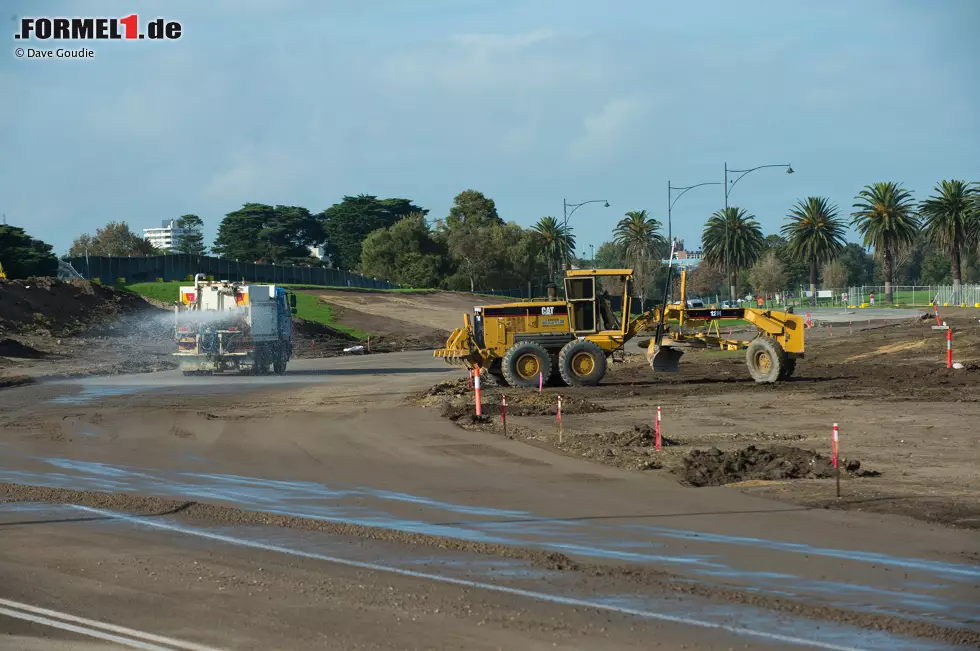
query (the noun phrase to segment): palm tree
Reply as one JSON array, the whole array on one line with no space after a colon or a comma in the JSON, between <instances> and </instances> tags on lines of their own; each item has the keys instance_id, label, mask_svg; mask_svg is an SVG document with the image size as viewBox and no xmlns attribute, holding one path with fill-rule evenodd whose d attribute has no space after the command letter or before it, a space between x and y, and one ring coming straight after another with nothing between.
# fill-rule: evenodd
<instances>
[{"instance_id":1,"label":"palm tree","mask_svg":"<svg viewBox=\"0 0 980 651\"><path fill-rule=\"evenodd\" d=\"M575 247L575 239L571 228L559 223L557 219L550 216L541 218L533 227L539 238L539 247L546 260L550 277L554 280L556 268L570 259Z\"/></svg>"},{"instance_id":2,"label":"palm tree","mask_svg":"<svg viewBox=\"0 0 980 651\"><path fill-rule=\"evenodd\" d=\"M781 231L788 241L790 254L799 261L809 263L811 301L816 305L816 285L818 265L836 259L844 248L844 223L837 218L838 208L823 197L809 197L804 201L799 201L789 214L788 223L783 226Z\"/></svg>"},{"instance_id":3,"label":"palm tree","mask_svg":"<svg viewBox=\"0 0 980 651\"><path fill-rule=\"evenodd\" d=\"M642 305L646 297L648 282L651 278L652 261L663 257L667 243L661 232L662 224L656 219L648 215L645 210L627 212L615 227L613 242L622 248L626 261L634 270L634 276L637 280Z\"/></svg>"},{"instance_id":4,"label":"palm tree","mask_svg":"<svg viewBox=\"0 0 980 651\"><path fill-rule=\"evenodd\" d=\"M919 210L924 219L923 226L930 240L944 249L950 255L954 292L953 301L958 303L960 299L961 273L961 249L978 244L980 240L980 189L972 183L957 180L943 181L935 187L936 195L927 199L920 204Z\"/></svg>"},{"instance_id":5,"label":"palm tree","mask_svg":"<svg viewBox=\"0 0 980 651\"><path fill-rule=\"evenodd\" d=\"M731 298L734 302L736 295L736 280L739 271L751 267L758 259L765 246L765 241L759 224L754 217L741 208L732 206L715 212L708 220L702 234L703 259L709 264L728 265L730 274L729 281Z\"/></svg>"},{"instance_id":6,"label":"palm tree","mask_svg":"<svg viewBox=\"0 0 980 651\"><path fill-rule=\"evenodd\" d=\"M911 245L920 227L919 221L910 192L893 182L879 182L871 186L867 186L856 196L851 223L864 238L864 245L872 247L876 256L881 257L885 286L885 303L892 303L892 280L894 256L903 248Z\"/></svg>"}]
</instances>

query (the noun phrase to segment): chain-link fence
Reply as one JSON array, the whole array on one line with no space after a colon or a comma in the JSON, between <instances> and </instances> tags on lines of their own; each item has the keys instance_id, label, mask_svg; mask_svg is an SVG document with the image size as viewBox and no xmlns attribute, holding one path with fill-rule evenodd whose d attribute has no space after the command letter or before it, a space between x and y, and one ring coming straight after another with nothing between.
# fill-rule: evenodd
<instances>
[{"instance_id":1,"label":"chain-link fence","mask_svg":"<svg viewBox=\"0 0 980 651\"><path fill-rule=\"evenodd\" d=\"M216 257L185 254L138 257L111 257L93 256L75 257L68 260L72 267L87 279L98 279L104 284L114 284L122 277L129 283L164 281L182 281L195 274L202 273L215 279L278 284L305 284L321 286L351 287L373 289L398 289L398 285L385 280L381 280L342 270L308 266L269 265L236 261Z\"/></svg>"}]
</instances>

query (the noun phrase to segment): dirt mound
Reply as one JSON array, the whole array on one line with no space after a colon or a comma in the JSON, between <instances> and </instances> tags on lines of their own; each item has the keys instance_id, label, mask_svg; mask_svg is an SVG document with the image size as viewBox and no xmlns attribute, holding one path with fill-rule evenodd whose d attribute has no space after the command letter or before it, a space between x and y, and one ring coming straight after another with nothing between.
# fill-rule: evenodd
<instances>
[{"instance_id":1,"label":"dirt mound","mask_svg":"<svg viewBox=\"0 0 980 651\"><path fill-rule=\"evenodd\" d=\"M46 356L43 352L10 338L2 338L0 341L0 357L6 357L26 359L38 359Z\"/></svg>"},{"instance_id":2,"label":"dirt mound","mask_svg":"<svg viewBox=\"0 0 980 651\"><path fill-rule=\"evenodd\" d=\"M85 332L110 323L123 316L155 309L137 294L80 280L62 281L52 278L42 277L23 280L0 281L0 332L57 336L68 336Z\"/></svg>"},{"instance_id":3,"label":"dirt mound","mask_svg":"<svg viewBox=\"0 0 980 651\"><path fill-rule=\"evenodd\" d=\"M766 448L748 447L725 452L717 448L706 450L694 450L682 459L682 466L675 470L686 483L696 487L715 486L749 480L815 479L834 477L835 471L831 459L815 452L789 446L773 446ZM875 476L880 473L861 469L861 461L841 459L842 474L853 476Z\"/></svg>"}]
</instances>

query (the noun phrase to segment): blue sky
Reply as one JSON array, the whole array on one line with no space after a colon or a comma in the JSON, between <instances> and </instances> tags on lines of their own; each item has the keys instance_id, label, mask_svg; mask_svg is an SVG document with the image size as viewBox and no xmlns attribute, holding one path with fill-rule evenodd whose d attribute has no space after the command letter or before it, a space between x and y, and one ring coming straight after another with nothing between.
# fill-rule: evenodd
<instances>
[{"instance_id":1,"label":"blue sky","mask_svg":"<svg viewBox=\"0 0 980 651\"><path fill-rule=\"evenodd\" d=\"M900 181L922 199L941 178L980 179L980 3L975 0L808 2L765 1L375 0L259 0L47 2L5 1L9 49L0 59L0 84L9 92L0 107L0 212L64 253L77 235L115 219L140 229L189 212L203 217L209 242L224 214L250 201L325 208L350 193L411 198L436 217L446 215L454 195L470 187L493 197L503 218L528 226L544 215L562 216L562 200L608 199L612 207L584 206L571 219L582 253L605 240L625 210L645 209L666 223L668 180L679 186L722 180L725 161L734 169L790 162L796 174L765 168L743 178L729 200L756 215L767 233L777 231L792 203L809 195L828 196L847 215L861 186L880 180ZM185 35L177 42L78 43L96 51L94 60L30 61L13 57L16 16L123 16L133 13L182 21ZM697 244L706 217L724 204L722 186L707 186L687 193L674 207L674 234Z\"/></svg>"}]
</instances>

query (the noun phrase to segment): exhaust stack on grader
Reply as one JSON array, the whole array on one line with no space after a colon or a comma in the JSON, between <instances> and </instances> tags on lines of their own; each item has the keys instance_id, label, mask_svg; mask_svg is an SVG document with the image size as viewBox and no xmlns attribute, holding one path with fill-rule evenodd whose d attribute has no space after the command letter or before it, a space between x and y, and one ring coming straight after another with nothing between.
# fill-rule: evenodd
<instances>
[{"instance_id":1,"label":"exhaust stack on grader","mask_svg":"<svg viewBox=\"0 0 980 651\"><path fill-rule=\"evenodd\" d=\"M595 270L566 270L564 279L565 299L555 297L473 308L473 315L464 315L464 326L453 331L444 347L433 354L451 364L486 371L498 381L514 387L536 387L540 374L547 383L574 386L596 386L605 375L608 358L645 330L653 328L653 337L637 342L647 350L647 358L653 370L660 372L678 372L681 355L688 349L708 348L732 351L745 350L750 375L759 383L773 383L792 376L797 359L804 358L804 319L797 315L758 308L687 308L685 270L681 271L680 302L668 305L669 284L665 286L663 303L631 319L633 269L603 269ZM748 341L721 337L718 324L743 319L756 327L756 336ZM611 286L622 299L622 312L614 313L607 291Z\"/></svg>"}]
</instances>

